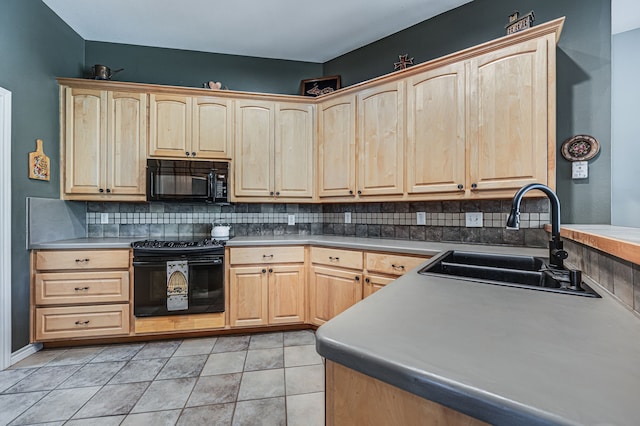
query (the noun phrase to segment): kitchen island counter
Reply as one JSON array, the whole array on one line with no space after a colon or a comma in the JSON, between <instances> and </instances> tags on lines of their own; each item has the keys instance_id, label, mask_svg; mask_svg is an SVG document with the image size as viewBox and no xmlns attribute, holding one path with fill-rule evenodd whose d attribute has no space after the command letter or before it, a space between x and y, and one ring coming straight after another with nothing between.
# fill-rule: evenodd
<instances>
[{"instance_id":1,"label":"kitchen island counter","mask_svg":"<svg viewBox=\"0 0 640 426\"><path fill-rule=\"evenodd\" d=\"M323 325L317 332L317 351L329 360L422 397L492 424L635 424L640 416L640 404L636 401L640 391L640 323L638 316L626 308L600 287L588 281L602 297L597 299L498 286L417 274L418 267Z\"/></svg>"}]
</instances>

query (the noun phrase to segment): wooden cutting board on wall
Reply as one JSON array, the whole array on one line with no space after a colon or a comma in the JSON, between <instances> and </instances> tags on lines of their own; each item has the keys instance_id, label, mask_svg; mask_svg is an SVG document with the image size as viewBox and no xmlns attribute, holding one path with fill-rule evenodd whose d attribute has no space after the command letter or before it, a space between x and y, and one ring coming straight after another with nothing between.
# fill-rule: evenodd
<instances>
[{"instance_id":1,"label":"wooden cutting board on wall","mask_svg":"<svg viewBox=\"0 0 640 426\"><path fill-rule=\"evenodd\" d=\"M43 148L43 143L42 139L36 139L36 151L29 153L29 178L34 179L50 181L50 161L48 156L44 153Z\"/></svg>"}]
</instances>

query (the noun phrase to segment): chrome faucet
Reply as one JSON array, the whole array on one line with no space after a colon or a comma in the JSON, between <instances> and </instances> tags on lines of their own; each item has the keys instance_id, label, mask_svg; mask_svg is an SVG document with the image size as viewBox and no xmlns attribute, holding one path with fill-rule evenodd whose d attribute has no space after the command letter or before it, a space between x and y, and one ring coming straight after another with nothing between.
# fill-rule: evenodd
<instances>
[{"instance_id":1,"label":"chrome faucet","mask_svg":"<svg viewBox=\"0 0 640 426\"><path fill-rule=\"evenodd\" d=\"M564 269L563 261L569 256L563 248L563 244L560 238L560 203L558 197L550 188L542 184L536 183L526 185L519 189L513 198L511 211L506 224L507 229L519 229L519 224L520 206L521 200L525 193L536 188L546 194L550 201L551 207L551 226L552 224L551 239L549 242L549 266L560 269Z\"/></svg>"}]
</instances>

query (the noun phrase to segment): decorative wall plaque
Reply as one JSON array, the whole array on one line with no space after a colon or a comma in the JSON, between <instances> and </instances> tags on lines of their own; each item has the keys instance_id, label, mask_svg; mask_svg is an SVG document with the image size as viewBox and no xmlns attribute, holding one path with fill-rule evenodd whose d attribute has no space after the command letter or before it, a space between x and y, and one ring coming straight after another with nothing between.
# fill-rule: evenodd
<instances>
[{"instance_id":1,"label":"decorative wall plaque","mask_svg":"<svg viewBox=\"0 0 640 426\"><path fill-rule=\"evenodd\" d=\"M576 135L564 141L561 147L562 156L569 161L587 161L595 157L600 150L600 146L598 142L594 137L587 135Z\"/></svg>"},{"instance_id":2,"label":"decorative wall plaque","mask_svg":"<svg viewBox=\"0 0 640 426\"><path fill-rule=\"evenodd\" d=\"M532 27L535 19L534 12L532 11L520 17L518 11L514 11L514 13L509 16L509 23L505 26L507 35L515 33Z\"/></svg>"},{"instance_id":3,"label":"decorative wall plaque","mask_svg":"<svg viewBox=\"0 0 640 426\"><path fill-rule=\"evenodd\" d=\"M43 148L43 143L42 139L36 139L36 151L29 153L29 178L33 179L50 181L50 161L48 156L44 153Z\"/></svg>"}]
</instances>

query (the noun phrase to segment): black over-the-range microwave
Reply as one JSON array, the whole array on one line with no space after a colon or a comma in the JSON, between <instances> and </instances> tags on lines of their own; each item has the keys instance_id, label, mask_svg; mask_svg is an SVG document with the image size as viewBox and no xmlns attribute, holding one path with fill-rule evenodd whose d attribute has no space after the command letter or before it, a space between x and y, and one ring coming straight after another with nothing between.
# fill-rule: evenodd
<instances>
[{"instance_id":1,"label":"black over-the-range microwave","mask_svg":"<svg viewBox=\"0 0 640 426\"><path fill-rule=\"evenodd\" d=\"M228 182L229 172L229 166L227 162L202 161L198 160L175 160L147 159L147 201L172 201L195 202L206 202L220 204L229 204Z\"/></svg>"}]
</instances>

